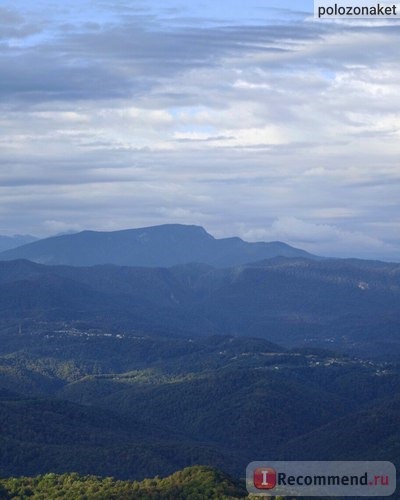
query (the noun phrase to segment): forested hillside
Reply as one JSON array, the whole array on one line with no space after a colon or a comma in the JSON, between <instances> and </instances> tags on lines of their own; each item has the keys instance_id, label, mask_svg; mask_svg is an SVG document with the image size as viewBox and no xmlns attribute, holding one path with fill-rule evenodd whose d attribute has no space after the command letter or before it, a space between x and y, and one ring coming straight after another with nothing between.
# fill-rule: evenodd
<instances>
[{"instance_id":1,"label":"forested hillside","mask_svg":"<svg viewBox=\"0 0 400 500\"><path fill-rule=\"evenodd\" d=\"M263 337L286 346L309 345L332 348L357 355L396 359L400 351L398 332L400 325L400 265L367 261L347 260L314 261L306 259L277 258L239 267L220 269L198 264L166 268L140 268L109 266L98 266L83 268L63 266L45 266L26 261L0 262L0 337L5 338L9 332L12 337L21 329L32 333L59 330L62 323L68 327L107 329L114 333L124 331L143 333L194 336L213 334L225 334Z\"/></svg>"},{"instance_id":2,"label":"forested hillside","mask_svg":"<svg viewBox=\"0 0 400 500\"><path fill-rule=\"evenodd\" d=\"M92 476L81 476L77 474L66 474L62 475L50 474L33 478L5 479L0 479L0 498L5 499L60 499L75 500L82 498L103 500L107 499L142 500L160 499L171 500L202 500L206 499L223 500L231 500L247 498L247 493L243 484L220 472L209 467L196 466L177 472L166 478L147 479L141 482L135 482L114 480L110 477L104 478Z\"/></svg>"},{"instance_id":3,"label":"forested hillside","mask_svg":"<svg viewBox=\"0 0 400 500\"><path fill-rule=\"evenodd\" d=\"M288 350L262 339L226 336L201 337L197 339L146 336L110 335L103 332L72 331L19 337L19 344L1 344L0 383L2 387L0 406L2 428L0 454L0 476L10 476L76 472L82 474L111 475L121 479L142 479L160 474L166 475L189 465L207 464L240 478L248 463L259 457L289 458L320 457L333 460L348 457L370 460L378 456L399 463L397 407L391 402L394 393L400 392L400 369L397 364L364 361L326 350L304 349ZM355 442L350 451L346 447L352 434ZM376 436L366 441L361 438L364 434Z\"/></svg>"}]
</instances>

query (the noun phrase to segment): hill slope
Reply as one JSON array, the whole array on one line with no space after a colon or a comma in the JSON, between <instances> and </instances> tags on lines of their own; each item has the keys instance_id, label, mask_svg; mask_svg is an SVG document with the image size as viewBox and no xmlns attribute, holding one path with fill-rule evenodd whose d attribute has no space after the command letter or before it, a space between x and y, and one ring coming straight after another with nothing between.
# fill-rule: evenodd
<instances>
[{"instance_id":1,"label":"hill slope","mask_svg":"<svg viewBox=\"0 0 400 500\"><path fill-rule=\"evenodd\" d=\"M157 334L199 335L208 334L250 335L262 337L287 345L314 343L349 349L355 353L396 355L400 348L398 333L400 322L400 265L356 260L322 260L276 258L245 266L219 269L204 265L189 265L170 268L142 268L107 266L78 267L62 266L46 266L26 261L0 262L0 334L10 327L15 333L21 323L32 330L34 324L48 325L57 322L79 323L94 328L108 328L114 331L124 330Z\"/></svg>"},{"instance_id":2,"label":"hill slope","mask_svg":"<svg viewBox=\"0 0 400 500\"><path fill-rule=\"evenodd\" d=\"M287 441L281 451L283 458L288 459L294 455L300 460L388 460L398 464L400 453L400 403L399 396L384 399L367 408L336 420L297 439Z\"/></svg>"},{"instance_id":3,"label":"hill slope","mask_svg":"<svg viewBox=\"0 0 400 500\"><path fill-rule=\"evenodd\" d=\"M24 245L28 244L37 240L38 239L34 237L29 235L20 235L8 236L0 235L0 252L10 250L18 247Z\"/></svg>"},{"instance_id":4,"label":"hill slope","mask_svg":"<svg viewBox=\"0 0 400 500\"><path fill-rule=\"evenodd\" d=\"M352 453L357 457L371 458L386 455L398 465L399 405L389 402L400 390L400 371L396 364L365 362L320 350L288 351L260 339L221 337L182 339L141 337L123 338L99 336L75 336L64 338L35 338L34 348L23 342L29 353L19 350L0 356L0 387L9 387L0 391L0 475L35 475L49 472L111 475L124 479L139 479L157 474L168 474L187 465L205 463L240 477L248 463L256 457L279 457L282 453L294 460L304 456L342 459Z\"/></svg>"},{"instance_id":5,"label":"hill slope","mask_svg":"<svg viewBox=\"0 0 400 500\"><path fill-rule=\"evenodd\" d=\"M250 243L237 238L216 239L205 231L202 227L171 224L151 227L110 232L85 231L74 234L57 236L34 242L0 254L0 260L26 259L45 264L62 264L78 266L89 266L101 264L111 264L127 266L165 267L193 262L199 262L221 267L226 267L277 256L313 258L311 254L280 242L262 243Z\"/></svg>"},{"instance_id":6,"label":"hill slope","mask_svg":"<svg viewBox=\"0 0 400 500\"><path fill-rule=\"evenodd\" d=\"M63 473L71 471L78 471L83 474L91 474L139 479L162 472L168 474L180 468L198 463L205 463L217 465L230 463L228 458L223 458L222 453L208 446L183 437L180 433L162 430L156 426L147 424L131 416L118 415L108 410L88 407L68 402L51 399L28 398L0 388L0 420L1 424L0 447L0 476L23 475L33 475L50 472ZM233 456L230 464L236 464Z\"/></svg>"}]
</instances>

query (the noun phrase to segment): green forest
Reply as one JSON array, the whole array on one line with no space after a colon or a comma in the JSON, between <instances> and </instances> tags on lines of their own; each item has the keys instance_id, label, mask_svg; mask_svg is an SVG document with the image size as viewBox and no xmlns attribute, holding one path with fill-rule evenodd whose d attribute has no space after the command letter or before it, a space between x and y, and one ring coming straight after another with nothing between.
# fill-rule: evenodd
<instances>
[{"instance_id":1,"label":"green forest","mask_svg":"<svg viewBox=\"0 0 400 500\"><path fill-rule=\"evenodd\" d=\"M0 480L0 499L24 499L28 498L38 500L61 499L69 500L86 499L110 500L115 499L149 500L165 499L176 500L233 499L247 498L247 493L243 485L228 476L209 467L196 466L185 469L165 478L147 479L141 482L116 480L110 477L104 478L93 476L82 476L75 473L59 475L51 473L31 478L27 477L6 479Z\"/></svg>"}]
</instances>

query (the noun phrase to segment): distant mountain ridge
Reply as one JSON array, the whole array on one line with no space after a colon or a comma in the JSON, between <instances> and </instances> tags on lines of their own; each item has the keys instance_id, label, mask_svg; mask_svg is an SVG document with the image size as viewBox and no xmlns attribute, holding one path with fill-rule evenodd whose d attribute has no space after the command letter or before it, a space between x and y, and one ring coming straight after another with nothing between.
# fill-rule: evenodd
<instances>
[{"instance_id":1,"label":"distant mountain ridge","mask_svg":"<svg viewBox=\"0 0 400 500\"><path fill-rule=\"evenodd\" d=\"M220 269L202 264L189 264L167 268L125 267L106 265L82 267L76 266L48 266L25 260L0 262L0 332L10 327L16 332L21 321L26 325L47 324L54 322L83 322L91 327L152 333L183 335L223 334L257 336L288 345L316 342L320 345L336 346L356 352L393 355L400 352L398 333L400 322L400 264L335 259L315 260L278 257L250 264Z\"/></svg>"},{"instance_id":2,"label":"distant mountain ridge","mask_svg":"<svg viewBox=\"0 0 400 500\"><path fill-rule=\"evenodd\" d=\"M228 267L279 256L316 259L314 255L281 242L247 242L237 237L216 239L200 226L190 225L169 224L157 226L109 232L83 231L79 233L56 236L37 241L0 253L0 260L28 259L34 262L50 265L90 266L104 264L113 264L121 266L166 267L197 262L219 267Z\"/></svg>"},{"instance_id":3,"label":"distant mountain ridge","mask_svg":"<svg viewBox=\"0 0 400 500\"><path fill-rule=\"evenodd\" d=\"M18 235L8 236L0 235L0 252L10 250L20 246L28 244L37 240L34 236L28 235Z\"/></svg>"}]
</instances>

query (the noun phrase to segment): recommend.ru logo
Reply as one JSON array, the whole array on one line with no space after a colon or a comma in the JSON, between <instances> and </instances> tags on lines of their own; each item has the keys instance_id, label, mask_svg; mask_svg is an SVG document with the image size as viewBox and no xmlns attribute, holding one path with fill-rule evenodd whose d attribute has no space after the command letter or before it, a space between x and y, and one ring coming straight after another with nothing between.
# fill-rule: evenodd
<instances>
[{"instance_id":1,"label":"recommend.ru logo","mask_svg":"<svg viewBox=\"0 0 400 500\"><path fill-rule=\"evenodd\" d=\"M356 462L330 461L322 462L310 461L308 462L253 462L248 465L246 472L247 490L254 495L263 495L267 494L286 496L355 496L390 496L396 491L396 467L390 462Z\"/></svg>"}]
</instances>

